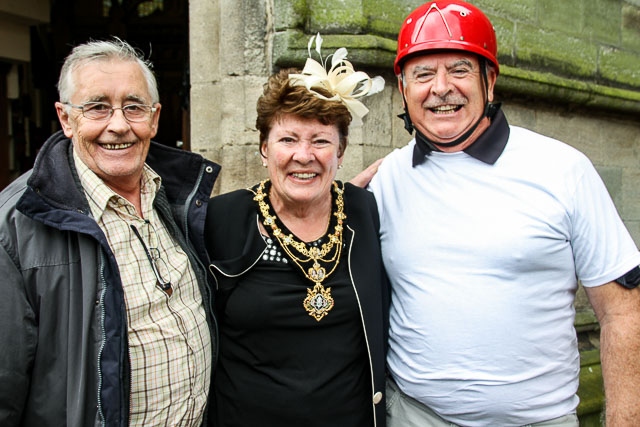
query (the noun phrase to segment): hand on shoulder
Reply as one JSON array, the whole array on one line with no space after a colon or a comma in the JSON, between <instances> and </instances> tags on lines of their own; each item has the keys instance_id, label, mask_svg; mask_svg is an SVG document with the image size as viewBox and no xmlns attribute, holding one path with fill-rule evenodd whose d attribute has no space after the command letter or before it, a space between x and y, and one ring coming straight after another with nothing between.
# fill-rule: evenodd
<instances>
[{"instance_id":1,"label":"hand on shoulder","mask_svg":"<svg viewBox=\"0 0 640 427\"><path fill-rule=\"evenodd\" d=\"M384 159L384 157L377 160L358 174L349 181L352 184L362 188L365 188L369 183L373 177L377 172L380 165Z\"/></svg>"}]
</instances>

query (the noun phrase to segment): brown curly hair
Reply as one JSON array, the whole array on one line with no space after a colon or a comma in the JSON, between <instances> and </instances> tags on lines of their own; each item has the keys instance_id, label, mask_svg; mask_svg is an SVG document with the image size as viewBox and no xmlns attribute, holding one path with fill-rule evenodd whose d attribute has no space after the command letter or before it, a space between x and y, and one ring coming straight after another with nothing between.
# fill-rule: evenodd
<instances>
[{"instance_id":1,"label":"brown curly hair","mask_svg":"<svg viewBox=\"0 0 640 427\"><path fill-rule=\"evenodd\" d=\"M257 101L257 114L256 127L260 134L260 152L266 143L273 124L283 116L288 114L307 119L314 119L325 125L336 125L340 136L338 158L343 155L348 142L348 132L352 117L345 105L339 101L329 101L321 99L302 86L292 86L288 74L299 74L301 70L290 68L281 70L270 76L263 88L263 93ZM314 89L319 93L329 98L332 94L322 88Z\"/></svg>"}]
</instances>

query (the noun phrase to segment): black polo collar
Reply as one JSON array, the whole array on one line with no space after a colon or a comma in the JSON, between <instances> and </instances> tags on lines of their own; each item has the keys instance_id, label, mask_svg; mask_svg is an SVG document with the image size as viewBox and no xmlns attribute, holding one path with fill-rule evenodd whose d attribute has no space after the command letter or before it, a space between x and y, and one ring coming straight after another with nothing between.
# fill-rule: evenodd
<instances>
[{"instance_id":1,"label":"black polo collar","mask_svg":"<svg viewBox=\"0 0 640 427\"><path fill-rule=\"evenodd\" d=\"M497 109L491 120L491 124L480 136L475 142L463 151L475 158L487 164L494 164L503 152L508 140L510 131L508 123L504 114L497 104ZM423 163L433 151L441 151L429 141L426 137L416 130L416 142L413 153L412 166L414 167Z\"/></svg>"}]
</instances>

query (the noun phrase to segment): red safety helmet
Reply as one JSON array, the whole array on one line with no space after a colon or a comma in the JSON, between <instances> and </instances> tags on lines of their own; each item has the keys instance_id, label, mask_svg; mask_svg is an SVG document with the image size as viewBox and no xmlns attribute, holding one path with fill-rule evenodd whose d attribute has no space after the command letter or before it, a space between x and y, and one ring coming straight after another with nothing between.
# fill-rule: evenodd
<instances>
[{"instance_id":1,"label":"red safety helmet","mask_svg":"<svg viewBox=\"0 0 640 427\"><path fill-rule=\"evenodd\" d=\"M417 53L438 50L458 50L476 53L490 61L496 67L496 73L500 72L497 57L497 43L493 25L481 10L469 3L459 0L443 0L428 2L417 8L407 16L400 30L398 38L397 54L394 64L394 71L398 76L401 72L401 64L407 57Z\"/></svg>"}]
</instances>

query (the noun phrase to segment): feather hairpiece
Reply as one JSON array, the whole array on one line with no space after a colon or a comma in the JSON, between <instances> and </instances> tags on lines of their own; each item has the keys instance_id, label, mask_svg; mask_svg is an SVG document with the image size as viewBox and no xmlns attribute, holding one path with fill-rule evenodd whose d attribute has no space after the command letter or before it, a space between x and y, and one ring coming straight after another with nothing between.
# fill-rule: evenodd
<instances>
[{"instance_id":1,"label":"feather hairpiece","mask_svg":"<svg viewBox=\"0 0 640 427\"><path fill-rule=\"evenodd\" d=\"M319 32L316 36L312 36L308 44L309 57L306 61L305 66L300 74L289 74L289 78L292 84L306 87L312 93L319 98L329 101L340 101L347 107L355 123L361 123L362 118L370 111L359 99L365 96L369 96L384 90L385 80L379 76L372 78L362 71L355 71L353 66L347 59L347 49L343 47L338 49L332 54L323 59L321 52L321 48L323 40ZM317 92L314 88L322 88L331 93L332 97L327 97ZM315 40L315 50L320 57L320 62L313 59L311 49ZM331 58L331 66L327 72L329 58Z\"/></svg>"}]
</instances>

